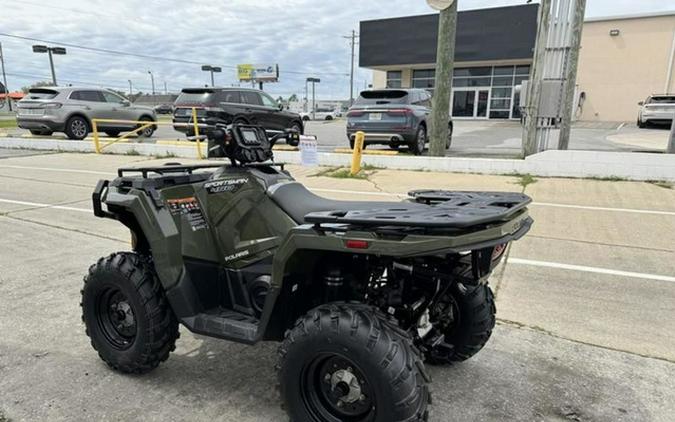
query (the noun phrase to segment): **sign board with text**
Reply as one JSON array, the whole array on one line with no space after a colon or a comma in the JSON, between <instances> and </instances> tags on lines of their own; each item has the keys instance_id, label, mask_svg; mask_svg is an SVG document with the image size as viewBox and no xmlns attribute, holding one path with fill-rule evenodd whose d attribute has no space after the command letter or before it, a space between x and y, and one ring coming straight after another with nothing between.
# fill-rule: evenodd
<instances>
[{"instance_id":1,"label":"sign board with text","mask_svg":"<svg viewBox=\"0 0 675 422\"><path fill-rule=\"evenodd\" d=\"M241 64L237 66L238 79L242 82L248 82L252 81L257 82L277 82L279 78L279 68L277 64Z\"/></svg>"}]
</instances>

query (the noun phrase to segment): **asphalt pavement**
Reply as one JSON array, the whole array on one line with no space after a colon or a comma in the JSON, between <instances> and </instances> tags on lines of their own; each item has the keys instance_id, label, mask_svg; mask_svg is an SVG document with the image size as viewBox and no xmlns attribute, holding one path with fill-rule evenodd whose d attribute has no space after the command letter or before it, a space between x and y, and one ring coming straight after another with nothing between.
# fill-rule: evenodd
<instances>
[{"instance_id":1,"label":"asphalt pavement","mask_svg":"<svg viewBox=\"0 0 675 422\"><path fill-rule=\"evenodd\" d=\"M668 131L659 127L640 129L633 124L606 122L577 122L571 132L570 149L579 150L661 152L665 150L668 142ZM450 156L512 158L521 156L521 147L522 129L519 123L514 121L495 121L455 120L452 146L446 153ZM346 132L346 123L344 118L332 121L312 121L306 123L305 133L317 136L319 151L331 152L339 148L349 148ZM159 125L152 139L133 138L131 142L160 142L185 140L185 135L174 130L167 119L163 118L164 124ZM0 129L0 136L32 137L27 130L16 129ZM387 145L370 145L367 150L390 150ZM407 149L401 146L400 154L408 154ZM58 133L52 136L66 138L63 134Z\"/></svg>"},{"instance_id":2,"label":"asphalt pavement","mask_svg":"<svg viewBox=\"0 0 675 422\"><path fill-rule=\"evenodd\" d=\"M425 172L373 170L366 180L340 179L313 176L321 169L288 166L293 175L318 194L339 199L398 200L413 188L524 191L535 199L529 210L536 222L530 234L510 248L507 260L493 275L491 284L496 293L498 324L486 348L469 361L449 367L428 367L433 379L431 421L672 421L675 409L675 265L675 190L647 183L560 179L539 179L523 188L524 180L513 176L488 176ZM80 317L79 300L83 274L99 257L130 248L128 231L117 222L94 218L90 208L91 191L99 178L112 178L118 166L147 163L147 157L0 150L0 421L86 421L95 420L268 422L287 421L278 396L274 371L276 344L266 343L251 347L194 335L182 328L176 351L156 370L144 376L121 375L106 368L89 344Z\"/></svg>"}]
</instances>

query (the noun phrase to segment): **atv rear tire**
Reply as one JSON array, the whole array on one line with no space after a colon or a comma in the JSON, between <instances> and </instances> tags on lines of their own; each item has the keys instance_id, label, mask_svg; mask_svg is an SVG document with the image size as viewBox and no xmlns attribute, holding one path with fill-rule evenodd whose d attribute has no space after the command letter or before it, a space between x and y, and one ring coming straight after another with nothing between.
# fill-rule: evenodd
<instances>
[{"instance_id":1,"label":"atv rear tire","mask_svg":"<svg viewBox=\"0 0 675 422\"><path fill-rule=\"evenodd\" d=\"M429 378L425 372L420 353L413 345L410 337L381 312L367 305L336 303L315 308L297 321L294 328L288 332L279 350L279 381L281 394L292 422L307 422L311 421L328 422L350 421L367 422L428 421L427 405L431 401L428 388Z\"/></svg>"},{"instance_id":2,"label":"atv rear tire","mask_svg":"<svg viewBox=\"0 0 675 422\"><path fill-rule=\"evenodd\" d=\"M153 369L168 358L171 351L175 350L175 342L179 335L177 319L171 310L151 264L138 254L122 252L101 259L90 267L88 275L84 279L81 304L83 312L82 318L92 345L99 355L111 368L126 373L146 373Z\"/></svg>"},{"instance_id":3,"label":"atv rear tire","mask_svg":"<svg viewBox=\"0 0 675 422\"><path fill-rule=\"evenodd\" d=\"M487 284L474 287L456 285L442 298L432 310L431 317L435 327L445 336L444 343L433 348L425 350L426 363L441 365L467 360L481 350L489 339L496 322L496 310L493 293ZM442 322L436 325L436 321L440 318Z\"/></svg>"}]
</instances>

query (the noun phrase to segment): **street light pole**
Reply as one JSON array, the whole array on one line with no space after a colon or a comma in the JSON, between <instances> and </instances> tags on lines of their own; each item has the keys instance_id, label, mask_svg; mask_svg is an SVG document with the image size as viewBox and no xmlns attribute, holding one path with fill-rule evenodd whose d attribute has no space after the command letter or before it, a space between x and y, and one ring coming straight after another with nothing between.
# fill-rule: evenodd
<instances>
[{"instance_id":1,"label":"street light pole","mask_svg":"<svg viewBox=\"0 0 675 422\"><path fill-rule=\"evenodd\" d=\"M66 55L66 49L62 47L49 47L42 45L33 45L32 48L34 53L48 53L49 59L52 78L53 85L57 87L57 80L56 80L54 64L53 59L53 55Z\"/></svg>"},{"instance_id":2,"label":"street light pole","mask_svg":"<svg viewBox=\"0 0 675 422\"><path fill-rule=\"evenodd\" d=\"M132 82L129 78L128 82L129 84L129 96L131 97L133 94Z\"/></svg>"},{"instance_id":3,"label":"street light pole","mask_svg":"<svg viewBox=\"0 0 675 422\"><path fill-rule=\"evenodd\" d=\"M454 63L456 30L457 22L457 0L427 0L430 6L440 11L439 22L434 94L432 100L432 114L429 151L430 156L444 157L449 136L450 97Z\"/></svg>"},{"instance_id":4,"label":"street light pole","mask_svg":"<svg viewBox=\"0 0 675 422\"><path fill-rule=\"evenodd\" d=\"M222 68L220 67L208 65L204 65L201 67L202 71L206 71L210 72L211 84L212 88L213 87L215 86L214 73L220 73L222 72Z\"/></svg>"}]
</instances>

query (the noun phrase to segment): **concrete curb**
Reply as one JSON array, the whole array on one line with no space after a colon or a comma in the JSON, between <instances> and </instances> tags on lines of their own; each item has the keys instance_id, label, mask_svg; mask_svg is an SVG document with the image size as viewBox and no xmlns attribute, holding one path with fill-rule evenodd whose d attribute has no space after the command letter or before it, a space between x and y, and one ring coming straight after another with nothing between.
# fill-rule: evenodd
<instances>
[{"instance_id":1,"label":"concrete curb","mask_svg":"<svg viewBox=\"0 0 675 422\"><path fill-rule=\"evenodd\" d=\"M523 160L512 159L465 158L413 156L364 156L363 160L364 164L391 169L490 174L529 174L546 177L603 178L616 178L641 181L649 180L668 181L675 181L675 155L669 154L590 151L563 151L551 150L527 158ZM114 154L128 154L154 156L173 156L187 158L197 158L197 152L194 145L163 145L144 143L111 144L104 152ZM1 138L0 147L19 149L52 150L66 152L94 153L94 144L89 141L83 141L10 138ZM351 156L347 154L318 153L319 165L348 167L351 162ZM292 164L301 164L300 152L276 150L275 155L276 161Z\"/></svg>"}]
</instances>

